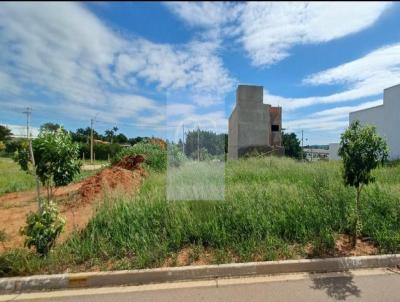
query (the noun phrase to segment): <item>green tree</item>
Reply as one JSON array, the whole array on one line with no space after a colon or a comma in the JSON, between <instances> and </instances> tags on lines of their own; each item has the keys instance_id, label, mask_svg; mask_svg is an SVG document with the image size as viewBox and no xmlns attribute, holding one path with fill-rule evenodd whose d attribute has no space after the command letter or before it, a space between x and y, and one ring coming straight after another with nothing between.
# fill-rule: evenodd
<instances>
[{"instance_id":1,"label":"green tree","mask_svg":"<svg viewBox=\"0 0 400 302\"><path fill-rule=\"evenodd\" d=\"M302 155L302 150L300 144L300 142L295 133L282 133L282 143L285 149L285 155L286 155L293 158L300 159L301 159Z\"/></svg>"},{"instance_id":2,"label":"green tree","mask_svg":"<svg viewBox=\"0 0 400 302\"><path fill-rule=\"evenodd\" d=\"M213 156L218 155L224 155L227 147L226 144L227 140L226 139L226 134L217 134L211 131L199 130L192 130L187 133L185 141L185 152L186 156L191 157L194 159L197 159L198 150L204 148L207 153Z\"/></svg>"},{"instance_id":3,"label":"green tree","mask_svg":"<svg viewBox=\"0 0 400 302\"><path fill-rule=\"evenodd\" d=\"M59 124L55 123L48 122L46 123L41 125L40 127L40 131L48 130L49 131L53 131L53 132L61 128L61 126Z\"/></svg>"},{"instance_id":4,"label":"green tree","mask_svg":"<svg viewBox=\"0 0 400 302\"><path fill-rule=\"evenodd\" d=\"M41 183L47 188L49 200L52 196L52 190L54 186L56 187L69 184L80 171L79 150L78 144L72 142L71 135L61 127L57 131L41 130L37 139L33 140L32 145L35 161L35 165L36 173L39 178ZM29 172L29 166L30 158L27 148L20 148L18 151L15 159L20 165L23 170Z\"/></svg>"},{"instance_id":5,"label":"green tree","mask_svg":"<svg viewBox=\"0 0 400 302\"><path fill-rule=\"evenodd\" d=\"M115 135L118 130L118 127L114 126L113 128L109 130L105 130L105 136L108 140L109 138L110 143L113 143L113 139Z\"/></svg>"},{"instance_id":6,"label":"green tree","mask_svg":"<svg viewBox=\"0 0 400 302\"><path fill-rule=\"evenodd\" d=\"M36 175L47 189L47 201L43 204L39 197L39 209L38 213L31 213L27 218L27 225L22 229L21 233L27 237L25 243L29 247L34 246L39 254L46 255L54 245L57 238L61 232L64 225L64 220L58 215L58 211L56 205L52 203L52 188L69 184L80 171L79 150L78 144L72 142L71 135L61 127L55 131L51 131L45 128L41 130L37 139L33 140L32 144L32 148L35 160L34 165L27 148L21 148L17 153L16 159L23 170L28 171L31 166L34 170Z\"/></svg>"},{"instance_id":7,"label":"green tree","mask_svg":"<svg viewBox=\"0 0 400 302\"><path fill-rule=\"evenodd\" d=\"M360 216L360 194L364 186L375 181L371 173L375 168L384 163L388 156L388 148L385 140L378 135L374 126L361 126L357 120L341 135L341 140L338 154L342 158L343 164L343 178L345 185L354 187L356 190L355 210L353 213L353 246L355 246L357 237L361 235L362 223Z\"/></svg>"},{"instance_id":8,"label":"green tree","mask_svg":"<svg viewBox=\"0 0 400 302\"><path fill-rule=\"evenodd\" d=\"M128 138L122 133L117 134L119 135L114 136L114 143L124 144L128 143Z\"/></svg>"},{"instance_id":9,"label":"green tree","mask_svg":"<svg viewBox=\"0 0 400 302\"><path fill-rule=\"evenodd\" d=\"M7 141L11 139L12 132L11 131L8 127L1 125L0 126L0 141L6 142Z\"/></svg>"}]
</instances>

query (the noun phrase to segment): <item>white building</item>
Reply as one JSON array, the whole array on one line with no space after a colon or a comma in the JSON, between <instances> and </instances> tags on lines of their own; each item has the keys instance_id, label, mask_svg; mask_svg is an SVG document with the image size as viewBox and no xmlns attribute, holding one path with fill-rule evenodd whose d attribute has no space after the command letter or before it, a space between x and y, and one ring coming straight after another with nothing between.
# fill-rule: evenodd
<instances>
[{"instance_id":1,"label":"white building","mask_svg":"<svg viewBox=\"0 0 400 302\"><path fill-rule=\"evenodd\" d=\"M333 143L329 144L329 154L328 156L329 160L339 160L341 159L339 155L338 154L339 149L340 145L339 143Z\"/></svg>"},{"instance_id":2,"label":"white building","mask_svg":"<svg viewBox=\"0 0 400 302\"><path fill-rule=\"evenodd\" d=\"M11 137L16 138L26 138L27 134L27 130L26 125L18 125L4 124L0 124L1 125L6 127L10 129L12 133ZM39 132L39 128L34 127L30 127L30 134L32 138L36 138L38 136Z\"/></svg>"},{"instance_id":3,"label":"white building","mask_svg":"<svg viewBox=\"0 0 400 302\"><path fill-rule=\"evenodd\" d=\"M329 150L325 149L309 148L303 148L304 155L306 160L311 161L315 161L328 159L329 157Z\"/></svg>"},{"instance_id":4,"label":"white building","mask_svg":"<svg viewBox=\"0 0 400 302\"><path fill-rule=\"evenodd\" d=\"M378 134L384 137L389 147L389 155L390 159L400 159L400 84L395 86L384 89L384 103L382 105L349 113L349 120L350 124L357 120L363 125L367 125L367 124L376 126Z\"/></svg>"}]
</instances>

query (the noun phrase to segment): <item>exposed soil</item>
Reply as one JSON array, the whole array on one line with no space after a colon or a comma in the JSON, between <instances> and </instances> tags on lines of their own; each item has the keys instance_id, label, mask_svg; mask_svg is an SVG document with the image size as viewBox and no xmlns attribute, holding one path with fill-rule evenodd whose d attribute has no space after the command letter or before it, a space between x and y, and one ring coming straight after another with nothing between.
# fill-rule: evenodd
<instances>
[{"instance_id":1,"label":"exposed soil","mask_svg":"<svg viewBox=\"0 0 400 302\"><path fill-rule=\"evenodd\" d=\"M318 257L338 257L355 256L359 256L374 255L378 254L378 249L372 241L365 239L357 239L355 248L352 245L352 237L347 234L340 234L336 236L335 247L333 251L327 251ZM313 257L315 252L310 244L306 249L306 251L309 257Z\"/></svg>"},{"instance_id":2,"label":"exposed soil","mask_svg":"<svg viewBox=\"0 0 400 302\"><path fill-rule=\"evenodd\" d=\"M207 265L212 263L213 259L212 254L208 251L201 251L200 253L196 252L190 247L186 247L181 250L173 257L168 257L164 262L162 266L163 267L179 266L196 265Z\"/></svg>"},{"instance_id":3,"label":"exposed soil","mask_svg":"<svg viewBox=\"0 0 400 302\"><path fill-rule=\"evenodd\" d=\"M374 255L378 253L378 249L371 241L364 239L365 240L357 239L355 248L352 247L352 238L348 235L342 234L337 237L335 250L336 254L335 256L357 256L370 255Z\"/></svg>"},{"instance_id":4,"label":"exposed soil","mask_svg":"<svg viewBox=\"0 0 400 302\"><path fill-rule=\"evenodd\" d=\"M133 193L139 189L142 180L146 173L139 164L145 159L141 156L136 156L139 158L125 158L116 166L104 169L96 174L87 178L81 182L58 188L54 191L54 199L57 201L61 215L65 218L66 224L63 232L58 241L64 241L75 230L79 230L84 228L92 216L105 192L116 191L126 193ZM19 230L25 225L27 215L31 212L37 211L36 191L28 191L6 194L0 197L0 230L6 231L6 242L0 244L0 252L10 249L19 247L23 247L24 237L19 234ZM42 189L42 195L45 196L46 191Z\"/></svg>"}]
</instances>

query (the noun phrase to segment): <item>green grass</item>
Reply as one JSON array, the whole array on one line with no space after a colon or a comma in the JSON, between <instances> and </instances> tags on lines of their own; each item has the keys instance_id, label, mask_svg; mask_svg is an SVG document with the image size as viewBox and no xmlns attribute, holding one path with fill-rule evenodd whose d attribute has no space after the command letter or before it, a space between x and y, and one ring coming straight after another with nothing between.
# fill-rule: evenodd
<instances>
[{"instance_id":1,"label":"green grass","mask_svg":"<svg viewBox=\"0 0 400 302\"><path fill-rule=\"evenodd\" d=\"M95 267L99 269L124 269L154 267L162 265L166 259L174 258L182 248L190 247L192 251L190 259L195 259L205 251L212 255L212 263L298 258L307 256L305 247L312 245L315 257L327 255L334 248L335 236L340 233L350 233L351 217L355 195L354 189L343 186L340 171L340 162L299 163L288 159L260 158L227 162L225 174L225 201L166 201L166 174L151 173L136 196L130 198L118 196L107 198L85 230L72 236L65 244L58 246L48 258L44 259L22 250L13 251L0 256L0 275L16 275L49 272L60 272L68 268L77 271ZM374 172L377 182L366 187L361 196L363 229L361 235L371 237L382 253L400 252L400 164L383 167Z\"/></svg>"},{"instance_id":2,"label":"green grass","mask_svg":"<svg viewBox=\"0 0 400 302\"><path fill-rule=\"evenodd\" d=\"M28 190L34 188L35 184L35 178L21 170L17 164L10 158L0 157L0 195L6 194L6 193L22 191Z\"/></svg>"},{"instance_id":3,"label":"green grass","mask_svg":"<svg viewBox=\"0 0 400 302\"><path fill-rule=\"evenodd\" d=\"M93 163L93 165L108 165L111 163L107 160L94 160ZM82 164L85 165L90 165L92 164L90 160L91 159L84 159L86 160L82 160Z\"/></svg>"},{"instance_id":4,"label":"green grass","mask_svg":"<svg viewBox=\"0 0 400 302\"><path fill-rule=\"evenodd\" d=\"M10 158L0 157L0 196L7 193L24 191L31 190L35 188L35 180L33 176L21 170L17 163L16 163ZM87 177L96 173L98 171L81 171L81 173L76 176L73 182L78 182L83 179Z\"/></svg>"}]
</instances>

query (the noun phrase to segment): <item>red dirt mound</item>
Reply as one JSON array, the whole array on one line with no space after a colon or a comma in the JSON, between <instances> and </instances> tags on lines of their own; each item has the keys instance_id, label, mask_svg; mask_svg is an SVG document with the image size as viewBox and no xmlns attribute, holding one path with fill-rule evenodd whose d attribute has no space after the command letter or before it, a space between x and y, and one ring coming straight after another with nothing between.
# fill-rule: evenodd
<instances>
[{"instance_id":1,"label":"red dirt mound","mask_svg":"<svg viewBox=\"0 0 400 302\"><path fill-rule=\"evenodd\" d=\"M130 192L139 188L141 181L143 175L144 177L144 170L139 167L135 170L133 172L123 168L116 166L109 168L105 169L93 176L87 179L82 185L78 192L80 198L80 202L90 202L100 196L104 189L113 189L119 188L126 192Z\"/></svg>"},{"instance_id":2,"label":"red dirt mound","mask_svg":"<svg viewBox=\"0 0 400 302\"><path fill-rule=\"evenodd\" d=\"M120 161L118 163L113 166L118 167L120 167L129 170L135 170L140 168L140 164L146 159L141 155L135 155L137 156L131 155L127 155L129 156L126 156Z\"/></svg>"}]
</instances>

